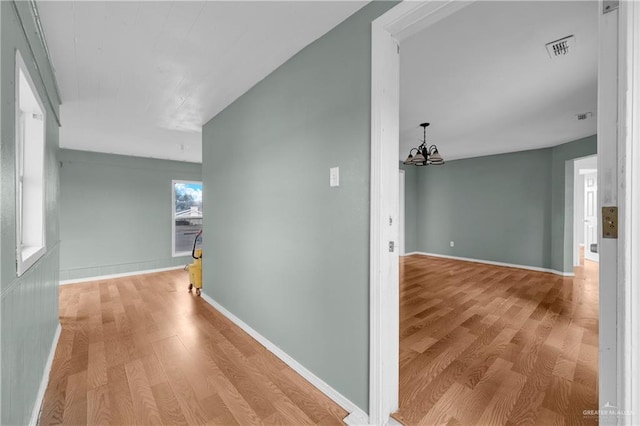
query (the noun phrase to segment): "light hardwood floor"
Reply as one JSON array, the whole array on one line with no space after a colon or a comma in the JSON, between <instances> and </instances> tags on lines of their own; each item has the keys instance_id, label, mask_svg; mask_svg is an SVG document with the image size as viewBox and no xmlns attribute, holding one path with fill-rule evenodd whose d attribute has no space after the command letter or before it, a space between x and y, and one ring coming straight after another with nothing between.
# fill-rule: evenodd
<instances>
[{"instance_id":1,"label":"light hardwood floor","mask_svg":"<svg viewBox=\"0 0 640 426\"><path fill-rule=\"evenodd\" d=\"M64 286L60 290L60 316L62 330L40 416L40 425L70 424L77 425L207 424L234 425L280 424L295 425L309 424L340 425L347 413L240 329L198 297L187 292L188 278L186 272L178 270L161 273Z\"/></svg>"},{"instance_id":2,"label":"light hardwood floor","mask_svg":"<svg viewBox=\"0 0 640 426\"><path fill-rule=\"evenodd\" d=\"M596 424L598 419L583 415L584 410L598 410L598 264L586 260L583 267L576 268L576 278L563 278L552 274L445 259L414 255L401 258L400 355L400 408L393 416L406 425L569 425Z\"/></svg>"}]
</instances>

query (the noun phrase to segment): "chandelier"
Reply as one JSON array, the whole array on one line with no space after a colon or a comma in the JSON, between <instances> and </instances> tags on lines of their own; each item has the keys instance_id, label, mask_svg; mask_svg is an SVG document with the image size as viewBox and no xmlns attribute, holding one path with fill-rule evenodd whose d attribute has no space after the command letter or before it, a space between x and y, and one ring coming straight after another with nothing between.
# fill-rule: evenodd
<instances>
[{"instance_id":1,"label":"chandelier","mask_svg":"<svg viewBox=\"0 0 640 426\"><path fill-rule=\"evenodd\" d=\"M423 128L424 134L420 145L416 148L411 149L407 158L402 164L409 165L421 166L432 165L440 165L444 164L444 160L438 151L436 145L432 145L428 146L426 140L426 128L431 123L423 123L419 125ZM415 154L412 153L416 150Z\"/></svg>"}]
</instances>

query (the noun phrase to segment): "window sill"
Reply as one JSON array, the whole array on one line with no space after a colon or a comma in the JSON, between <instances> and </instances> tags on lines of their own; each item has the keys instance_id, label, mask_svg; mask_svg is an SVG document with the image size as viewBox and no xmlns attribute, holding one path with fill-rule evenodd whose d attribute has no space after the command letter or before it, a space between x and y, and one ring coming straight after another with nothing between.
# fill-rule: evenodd
<instances>
[{"instance_id":1,"label":"window sill","mask_svg":"<svg viewBox=\"0 0 640 426\"><path fill-rule=\"evenodd\" d=\"M46 246L23 246L20 257L17 263L17 276L21 276L41 258L45 254L46 250Z\"/></svg>"},{"instance_id":2,"label":"window sill","mask_svg":"<svg viewBox=\"0 0 640 426\"><path fill-rule=\"evenodd\" d=\"M184 252L172 253L172 257L181 257L190 256L192 255L191 251L186 251L188 252Z\"/></svg>"}]
</instances>

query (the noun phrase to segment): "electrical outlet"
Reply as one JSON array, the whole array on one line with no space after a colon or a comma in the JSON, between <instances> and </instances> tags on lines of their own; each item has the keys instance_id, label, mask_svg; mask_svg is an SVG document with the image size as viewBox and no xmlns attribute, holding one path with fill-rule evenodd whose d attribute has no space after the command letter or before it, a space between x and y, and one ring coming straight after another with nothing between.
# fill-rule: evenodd
<instances>
[{"instance_id":1,"label":"electrical outlet","mask_svg":"<svg viewBox=\"0 0 640 426\"><path fill-rule=\"evenodd\" d=\"M454 247L454 241L450 241L450 247Z\"/></svg>"}]
</instances>

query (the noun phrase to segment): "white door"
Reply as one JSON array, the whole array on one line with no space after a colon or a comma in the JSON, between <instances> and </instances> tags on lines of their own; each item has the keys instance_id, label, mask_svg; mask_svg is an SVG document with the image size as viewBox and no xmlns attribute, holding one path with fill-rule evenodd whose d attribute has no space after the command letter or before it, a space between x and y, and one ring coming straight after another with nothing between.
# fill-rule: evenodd
<instances>
[{"instance_id":1,"label":"white door","mask_svg":"<svg viewBox=\"0 0 640 426\"><path fill-rule=\"evenodd\" d=\"M585 259L598 262L599 258L598 253L599 249L598 245L598 228L597 187L597 173L584 174L584 190L585 194L584 199L584 255Z\"/></svg>"},{"instance_id":2,"label":"white door","mask_svg":"<svg viewBox=\"0 0 640 426\"><path fill-rule=\"evenodd\" d=\"M399 224L399 255L401 256L405 255L405 171L400 169L399 182L399 218L398 216Z\"/></svg>"}]
</instances>

